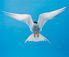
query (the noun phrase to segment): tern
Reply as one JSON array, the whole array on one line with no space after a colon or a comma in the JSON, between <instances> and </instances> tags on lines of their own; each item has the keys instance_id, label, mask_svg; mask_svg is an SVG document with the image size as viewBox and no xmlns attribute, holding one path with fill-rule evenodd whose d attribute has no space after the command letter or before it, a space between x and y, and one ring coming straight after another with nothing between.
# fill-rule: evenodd
<instances>
[{"instance_id":1,"label":"tern","mask_svg":"<svg viewBox=\"0 0 69 57\"><path fill-rule=\"evenodd\" d=\"M63 8L49 12L43 13L39 15L38 23L37 21L33 22L31 15L27 14L19 14L8 12L3 11L6 15L11 17L15 19L26 23L29 27L31 32L34 32L25 40L25 44L27 41L39 42L37 41L48 41L50 44L50 41L45 37L38 32L41 32L42 30L42 28L45 23L49 20L54 18L56 16L62 12L63 12L66 7L63 7Z\"/></svg>"}]
</instances>

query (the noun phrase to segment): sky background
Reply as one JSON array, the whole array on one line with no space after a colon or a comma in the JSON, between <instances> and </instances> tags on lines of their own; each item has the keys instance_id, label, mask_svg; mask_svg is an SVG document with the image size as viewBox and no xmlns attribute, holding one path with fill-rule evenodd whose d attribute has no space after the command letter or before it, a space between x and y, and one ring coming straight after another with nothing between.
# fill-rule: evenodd
<instances>
[{"instance_id":1,"label":"sky background","mask_svg":"<svg viewBox=\"0 0 69 57\"><path fill-rule=\"evenodd\" d=\"M69 1L67 0L0 0L0 57L69 57ZM28 42L24 44L24 42L32 32L30 30L28 26L24 23L16 20L10 17L3 15L5 14L1 11L13 12L11 13L27 14L30 14L32 17L33 21L37 21L39 16L39 14L46 12L48 12L59 9L63 7L67 6L65 7L67 7L64 12L63 12L54 18L50 20L44 25L43 29L40 33L48 39L50 40L51 44L51 45L47 42Z\"/></svg>"}]
</instances>

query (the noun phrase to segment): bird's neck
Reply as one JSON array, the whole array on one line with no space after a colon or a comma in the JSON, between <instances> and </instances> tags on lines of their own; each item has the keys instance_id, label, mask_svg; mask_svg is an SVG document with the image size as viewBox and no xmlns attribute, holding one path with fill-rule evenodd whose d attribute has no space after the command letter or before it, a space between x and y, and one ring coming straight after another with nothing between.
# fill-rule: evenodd
<instances>
[{"instance_id":1,"label":"bird's neck","mask_svg":"<svg viewBox=\"0 0 69 57\"><path fill-rule=\"evenodd\" d=\"M34 24L34 26L37 26L37 24Z\"/></svg>"}]
</instances>

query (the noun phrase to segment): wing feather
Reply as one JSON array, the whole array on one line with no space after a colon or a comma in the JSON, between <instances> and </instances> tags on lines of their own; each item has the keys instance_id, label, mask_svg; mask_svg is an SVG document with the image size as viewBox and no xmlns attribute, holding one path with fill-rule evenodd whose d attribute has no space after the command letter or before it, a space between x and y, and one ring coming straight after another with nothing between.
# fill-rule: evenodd
<instances>
[{"instance_id":1,"label":"wing feather","mask_svg":"<svg viewBox=\"0 0 69 57\"><path fill-rule=\"evenodd\" d=\"M17 20L24 22L28 25L30 29L32 28L33 24L33 22L31 16L28 14L18 14L14 13L6 12L3 11L6 15L11 17ZM31 31L32 31L33 30L31 30Z\"/></svg>"},{"instance_id":2,"label":"wing feather","mask_svg":"<svg viewBox=\"0 0 69 57\"><path fill-rule=\"evenodd\" d=\"M53 18L62 12L63 12L66 7L59 9L51 12L43 13L39 15L38 24L38 25L40 29L41 32L43 26L47 21L48 20L52 19Z\"/></svg>"}]
</instances>

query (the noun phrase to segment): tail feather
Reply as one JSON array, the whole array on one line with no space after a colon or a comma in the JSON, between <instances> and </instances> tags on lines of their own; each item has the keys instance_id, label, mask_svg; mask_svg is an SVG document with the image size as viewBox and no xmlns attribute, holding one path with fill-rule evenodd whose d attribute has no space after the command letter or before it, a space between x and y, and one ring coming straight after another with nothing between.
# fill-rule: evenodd
<instances>
[{"instance_id":1,"label":"tail feather","mask_svg":"<svg viewBox=\"0 0 69 57\"><path fill-rule=\"evenodd\" d=\"M50 41L42 35L39 33L39 37L34 37L34 35L32 34L26 39L24 43L26 43L28 41L38 42L39 41L48 41L50 44Z\"/></svg>"}]
</instances>

